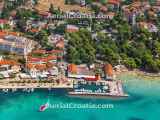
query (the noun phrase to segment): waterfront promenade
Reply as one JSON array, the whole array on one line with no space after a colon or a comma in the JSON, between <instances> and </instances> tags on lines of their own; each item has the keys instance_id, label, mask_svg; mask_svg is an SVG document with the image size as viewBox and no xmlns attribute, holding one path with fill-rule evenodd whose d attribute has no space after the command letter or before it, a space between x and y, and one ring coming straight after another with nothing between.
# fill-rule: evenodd
<instances>
[{"instance_id":1,"label":"waterfront promenade","mask_svg":"<svg viewBox=\"0 0 160 120\"><path fill-rule=\"evenodd\" d=\"M74 87L75 84L78 84L79 80L78 82L77 79L61 77L55 77L48 79L41 79L43 80L35 79L20 79L19 77L15 77L17 78L11 79L11 78L0 80L0 90L5 91L3 92L8 92L8 90L16 91L17 89L21 89L27 91L28 89L29 93L31 90L38 89L75 89L75 90L69 92L70 95L78 96L76 95L85 96L102 96L121 97L125 97L129 96L124 93L121 81L117 80L110 81L100 80L96 82L88 81L81 81L84 85L89 85L95 84L96 86L103 85L103 88L100 89L100 88L95 91L90 92L89 90L84 90L86 89L82 88L77 91L76 90ZM105 91L106 87L110 90L109 91Z\"/></svg>"},{"instance_id":2,"label":"waterfront promenade","mask_svg":"<svg viewBox=\"0 0 160 120\"><path fill-rule=\"evenodd\" d=\"M73 81L72 79L66 80L61 79L57 79L45 80L47 81L43 80L27 79L7 79L3 80L0 80L0 89L12 89L16 88L17 89L32 88L49 88L47 89L52 88L73 88Z\"/></svg>"},{"instance_id":3,"label":"waterfront promenade","mask_svg":"<svg viewBox=\"0 0 160 120\"><path fill-rule=\"evenodd\" d=\"M60 84L46 83L0 83L0 89L12 89L16 88L17 89L32 88L47 88L45 89L49 88L47 89L52 88L73 88L73 84Z\"/></svg>"}]
</instances>

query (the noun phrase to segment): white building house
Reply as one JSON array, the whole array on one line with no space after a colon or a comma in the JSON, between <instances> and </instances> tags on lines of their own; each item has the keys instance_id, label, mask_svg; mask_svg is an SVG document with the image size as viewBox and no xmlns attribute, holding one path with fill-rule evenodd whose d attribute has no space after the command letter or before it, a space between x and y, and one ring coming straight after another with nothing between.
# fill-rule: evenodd
<instances>
[{"instance_id":1,"label":"white building house","mask_svg":"<svg viewBox=\"0 0 160 120\"><path fill-rule=\"evenodd\" d=\"M28 39L24 37L15 36L11 35L8 35L4 37L5 38L0 39L0 50L4 51L8 51L8 52L20 54L24 55L29 53L34 49L37 44L36 42Z\"/></svg>"}]
</instances>

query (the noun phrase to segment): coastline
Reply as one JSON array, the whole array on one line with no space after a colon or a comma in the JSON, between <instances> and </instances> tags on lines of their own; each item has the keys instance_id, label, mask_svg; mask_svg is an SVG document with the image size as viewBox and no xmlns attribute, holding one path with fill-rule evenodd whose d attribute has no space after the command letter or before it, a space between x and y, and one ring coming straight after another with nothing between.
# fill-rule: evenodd
<instances>
[{"instance_id":1,"label":"coastline","mask_svg":"<svg viewBox=\"0 0 160 120\"><path fill-rule=\"evenodd\" d=\"M141 69L136 69L130 70L126 68L120 71L115 71L115 76L117 77L121 76L125 74L132 75L139 77L145 78L147 80L160 80L159 77L160 79L160 73L152 73L140 70Z\"/></svg>"}]
</instances>

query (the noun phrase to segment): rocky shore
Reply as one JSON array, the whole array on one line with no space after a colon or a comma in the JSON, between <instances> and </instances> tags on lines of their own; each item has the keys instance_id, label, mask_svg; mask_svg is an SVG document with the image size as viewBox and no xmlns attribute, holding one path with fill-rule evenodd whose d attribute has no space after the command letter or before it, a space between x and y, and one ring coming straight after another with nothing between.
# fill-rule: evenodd
<instances>
[{"instance_id":1,"label":"rocky shore","mask_svg":"<svg viewBox=\"0 0 160 120\"><path fill-rule=\"evenodd\" d=\"M153 80L154 78L154 80L158 78L159 80L160 76L160 73L154 73L143 71L139 69L136 69L130 70L126 68L123 69L119 71L115 71L115 74L117 77L122 75L125 74L134 75L140 77L147 78L149 80Z\"/></svg>"}]
</instances>

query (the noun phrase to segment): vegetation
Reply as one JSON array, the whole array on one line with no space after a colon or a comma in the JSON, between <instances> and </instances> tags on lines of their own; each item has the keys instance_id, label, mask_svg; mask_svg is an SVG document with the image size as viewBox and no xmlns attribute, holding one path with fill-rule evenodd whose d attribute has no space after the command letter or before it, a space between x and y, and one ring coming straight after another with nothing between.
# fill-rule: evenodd
<instances>
[{"instance_id":1,"label":"vegetation","mask_svg":"<svg viewBox=\"0 0 160 120\"><path fill-rule=\"evenodd\" d=\"M67 58L69 62L78 64L82 63L86 63L89 64L93 63L96 57L95 55L96 51L96 49L94 47L94 42L92 41L91 34L89 31L83 29L79 31L79 32L71 34L67 34L66 36L69 41L68 40L68 44L67 53L68 53Z\"/></svg>"},{"instance_id":2,"label":"vegetation","mask_svg":"<svg viewBox=\"0 0 160 120\"><path fill-rule=\"evenodd\" d=\"M38 34L36 34L35 38L37 42L39 42L40 45L44 48L48 50L53 49L52 47L48 42L48 32L44 30L40 30L42 31L38 32Z\"/></svg>"},{"instance_id":3,"label":"vegetation","mask_svg":"<svg viewBox=\"0 0 160 120\"><path fill-rule=\"evenodd\" d=\"M8 18L10 16L10 12L13 10L17 9L19 6L24 5L25 5L26 1L29 1L27 0L16 0L18 1L5 0L5 4L2 11L1 17L4 18Z\"/></svg>"},{"instance_id":4,"label":"vegetation","mask_svg":"<svg viewBox=\"0 0 160 120\"><path fill-rule=\"evenodd\" d=\"M160 41L158 33L151 33L145 29L136 29L135 31L127 21L124 20L120 12L117 16L115 16L113 20L104 21L92 20L94 21L92 27L95 33L97 33L96 37L92 37L92 34L88 31L83 29L76 33L71 33L66 35L66 36L69 41L68 45L67 58L69 62L74 63L93 63L96 59L111 63L111 64L115 65L119 64L119 61L126 66L131 69L136 68L144 69L151 72L159 72L160 70ZM109 32L107 33L101 32L105 29Z\"/></svg>"}]
</instances>

